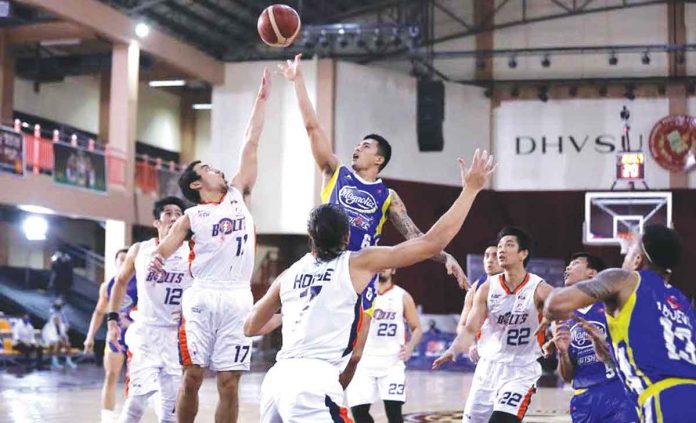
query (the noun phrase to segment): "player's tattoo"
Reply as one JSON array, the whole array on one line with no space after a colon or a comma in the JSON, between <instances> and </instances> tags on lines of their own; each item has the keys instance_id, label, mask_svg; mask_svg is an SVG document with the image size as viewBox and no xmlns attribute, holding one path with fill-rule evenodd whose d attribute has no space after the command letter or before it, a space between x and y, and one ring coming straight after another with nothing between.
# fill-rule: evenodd
<instances>
[{"instance_id":1,"label":"player's tattoo","mask_svg":"<svg viewBox=\"0 0 696 423\"><path fill-rule=\"evenodd\" d=\"M391 190L392 197L388 212L389 219L398 231L407 239L411 239L423 235L423 232L417 227L408 214L404 203L395 191ZM443 263L447 262L447 255L444 251L432 257L433 260Z\"/></svg>"},{"instance_id":2,"label":"player's tattoo","mask_svg":"<svg viewBox=\"0 0 696 423\"><path fill-rule=\"evenodd\" d=\"M597 300L611 300L618 291L620 287L620 283L626 279L629 275L629 272L619 269L608 269L599 273L595 278L575 284L574 287L578 289L585 294Z\"/></svg>"}]
</instances>

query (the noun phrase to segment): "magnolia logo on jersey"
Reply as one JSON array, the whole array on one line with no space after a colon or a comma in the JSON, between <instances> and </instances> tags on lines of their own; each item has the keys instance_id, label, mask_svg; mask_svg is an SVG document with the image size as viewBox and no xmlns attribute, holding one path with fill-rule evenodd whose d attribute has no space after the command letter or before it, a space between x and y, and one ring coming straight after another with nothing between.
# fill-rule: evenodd
<instances>
[{"instance_id":1,"label":"magnolia logo on jersey","mask_svg":"<svg viewBox=\"0 0 696 423\"><path fill-rule=\"evenodd\" d=\"M345 186L340 189L338 198L340 204L352 210L363 213L375 213L377 210L377 202L371 194L367 192L351 186Z\"/></svg>"},{"instance_id":2,"label":"magnolia logo on jersey","mask_svg":"<svg viewBox=\"0 0 696 423\"><path fill-rule=\"evenodd\" d=\"M573 347L580 349L592 348L592 341L587 333L579 324L575 324L571 329L571 338L570 342ZM597 327L606 339L606 330L605 326L601 322L593 321L588 321Z\"/></svg>"}]
</instances>

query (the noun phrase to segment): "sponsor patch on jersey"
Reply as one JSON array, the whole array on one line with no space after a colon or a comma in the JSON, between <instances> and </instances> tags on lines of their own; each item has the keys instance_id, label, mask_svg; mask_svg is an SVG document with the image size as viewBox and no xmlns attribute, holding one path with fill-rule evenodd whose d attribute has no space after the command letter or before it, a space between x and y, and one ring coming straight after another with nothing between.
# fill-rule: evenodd
<instances>
[{"instance_id":1,"label":"sponsor patch on jersey","mask_svg":"<svg viewBox=\"0 0 696 423\"><path fill-rule=\"evenodd\" d=\"M571 329L571 338L570 342L573 347L580 349L592 348L592 340L584 329L579 324L575 324ZM595 321L590 321L590 323L594 324L606 338L606 329L603 323Z\"/></svg>"},{"instance_id":2,"label":"sponsor patch on jersey","mask_svg":"<svg viewBox=\"0 0 696 423\"><path fill-rule=\"evenodd\" d=\"M338 200L341 205L351 210L362 213L375 213L378 209L376 200L370 193L351 186L344 186L339 190Z\"/></svg>"},{"instance_id":3,"label":"sponsor patch on jersey","mask_svg":"<svg viewBox=\"0 0 696 423\"><path fill-rule=\"evenodd\" d=\"M682 307L677 298L673 295L669 295L668 297L667 295L666 301L671 308L676 310L680 310Z\"/></svg>"}]
</instances>

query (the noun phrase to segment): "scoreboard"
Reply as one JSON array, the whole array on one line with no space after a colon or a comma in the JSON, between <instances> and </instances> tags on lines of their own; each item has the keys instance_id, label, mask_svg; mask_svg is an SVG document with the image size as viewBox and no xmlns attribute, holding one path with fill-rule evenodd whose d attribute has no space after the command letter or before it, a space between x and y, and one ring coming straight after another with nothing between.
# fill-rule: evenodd
<instances>
[{"instance_id":1,"label":"scoreboard","mask_svg":"<svg viewBox=\"0 0 696 423\"><path fill-rule=\"evenodd\" d=\"M643 152L627 152L625 153L621 153L617 155L616 180L635 181L642 181L644 177L645 157Z\"/></svg>"}]
</instances>

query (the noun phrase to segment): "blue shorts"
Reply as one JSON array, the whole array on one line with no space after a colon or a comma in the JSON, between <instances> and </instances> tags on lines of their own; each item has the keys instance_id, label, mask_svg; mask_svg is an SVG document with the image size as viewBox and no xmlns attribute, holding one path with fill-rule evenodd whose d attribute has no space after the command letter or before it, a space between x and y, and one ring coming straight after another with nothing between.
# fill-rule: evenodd
<instances>
[{"instance_id":1,"label":"blue shorts","mask_svg":"<svg viewBox=\"0 0 696 423\"><path fill-rule=\"evenodd\" d=\"M573 423L637 423L640 421L635 406L628 396L622 382L617 378L614 380L603 384L592 386L582 393L573 396L570 403L570 412Z\"/></svg>"},{"instance_id":2,"label":"blue shorts","mask_svg":"<svg viewBox=\"0 0 696 423\"><path fill-rule=\"evenodd\" d=\"M665 422L666 423L691 423L696 422L696 407L694 403L696 400L696 383L687 383L673 386L665 389L646 401L643 405L641 411L643 415L644 422L649 423Z\"/></svg>"},{"instance_id":3,"label":"blue shorts","mask_svg":"<svg viewBox=\"0 0 696 423\"><path fill-rule=\"evenodd\" d=\"M125 342L125 335L127 330L127 326L126 328L121 327L120 329L119 344L121 346L121 350L125 355L127 352L127 346ZM107 347L110 352L117 353L119 352L116 346L112 345L107 338L105 352Z\"/></svg>"}]
</instances>

